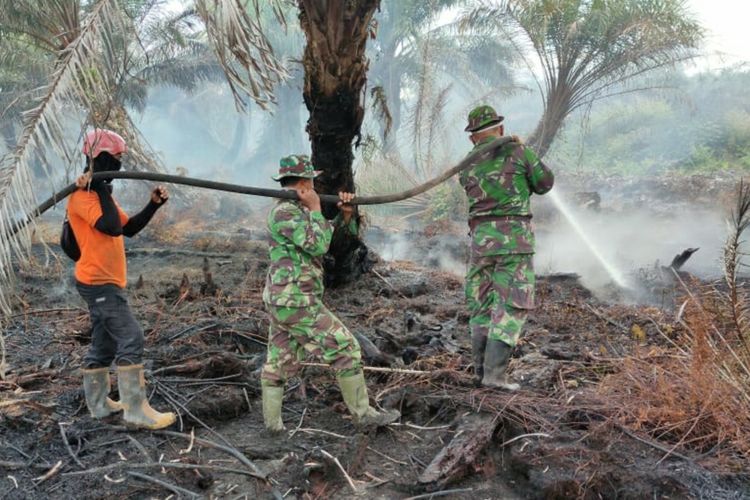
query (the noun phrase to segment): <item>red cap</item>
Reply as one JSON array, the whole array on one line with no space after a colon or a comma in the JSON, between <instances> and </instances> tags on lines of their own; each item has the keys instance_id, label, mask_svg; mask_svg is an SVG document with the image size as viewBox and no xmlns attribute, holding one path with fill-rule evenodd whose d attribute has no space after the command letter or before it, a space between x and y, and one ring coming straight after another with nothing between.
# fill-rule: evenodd
<instances>
[{"instance_id":1,"label":"red cap","mask_svg":"<svg viewBox=\"0 0 750 500\"><path fill-rule=\"evenodd\" d=\"M96 158L102 152L106 152L114 156L115 155L127 152L127 146L124 139L118 134L112 131L104 129L96 129L87 133L83 143L82 153L91 158Z\"/></svg>"}]
</instances>

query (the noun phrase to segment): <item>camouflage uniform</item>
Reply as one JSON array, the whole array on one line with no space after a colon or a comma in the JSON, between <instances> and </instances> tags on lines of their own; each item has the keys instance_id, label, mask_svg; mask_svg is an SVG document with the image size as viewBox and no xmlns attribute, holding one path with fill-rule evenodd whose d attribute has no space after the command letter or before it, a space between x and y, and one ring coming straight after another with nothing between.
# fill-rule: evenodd
<instances>
[{"instance_id":1,"label":"camouflage uniform","mask_svg":"<svg viewBox=\"0 0 750 500\"><path fill-rule=\"evenodd\" d=\"M270 314L270 323L267 358L262 371L262 380L269 385L282 386L286 380L296 374L299 368L299 363L307 352L333 366L342 377L360 372L362 366L360 346L354 337L335 315L326 308L321 299L324 292L322 258L328 249L335 225L344 223L340 216L331 223L319 212L310 212L297 201L281 200L268 215L270 265L263 295L264 302ZM314 172L306 157L287 157L283 161L304 161L309 167L311 176ZM358 227L353 219L347 227L356 235Z\"/></svg>"},{"instance_id":2,"label":"camouflage uniform","mask_svg":"<svg viewBox=\"0 0 750 500\"><path fill-rule=\"evenodd\" d=\"M472 335L486 339L501 341L512 347L516 345L529 310L534 307L535 276L533 266L534 236L531 224L530 197L532 193L544 194L552 188L554 180L552 172L543 164L532 150L516 142L510 142L501 148L494 157L460 173L460 182L467 194L469 205L469 223L471 230L470 266L466 278L466 295L471 315L470 324ZM489 106L481 106L470 113L468 131L475 131L502 121ZM472 153L495 139L491 137L476 144Z\"/></svg>"}]
</instances>

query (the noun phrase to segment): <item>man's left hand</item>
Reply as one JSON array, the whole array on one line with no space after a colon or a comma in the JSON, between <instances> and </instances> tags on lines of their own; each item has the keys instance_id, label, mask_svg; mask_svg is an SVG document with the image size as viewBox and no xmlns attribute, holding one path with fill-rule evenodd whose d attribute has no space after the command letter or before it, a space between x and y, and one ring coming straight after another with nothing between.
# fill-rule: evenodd
<instances>
[{"instance_id":1,"label":"man's left hand","mask_svg":"<svg viewBox=\"0 0 750 500\"><path fill-rule=\"evenodd\" d=\"M165 203L169 198L169 194L166 188L162 186L158 186L151 192L151 201L157 205L161 205Z\"/></svg>"},{"instance_id":2,"label":"man's left hand","mask_svg":"<svg viewBox=\"0 0 750 500\"><path fill-rule=\"evenodd\" d=\"M339 192L338 194L341 201L338 202L337 206L341 212L344 220L344 222L348 223L353 215L355 207L349 203L355 198L355 194L346 192Z\"/></svg>"}]
</instances>

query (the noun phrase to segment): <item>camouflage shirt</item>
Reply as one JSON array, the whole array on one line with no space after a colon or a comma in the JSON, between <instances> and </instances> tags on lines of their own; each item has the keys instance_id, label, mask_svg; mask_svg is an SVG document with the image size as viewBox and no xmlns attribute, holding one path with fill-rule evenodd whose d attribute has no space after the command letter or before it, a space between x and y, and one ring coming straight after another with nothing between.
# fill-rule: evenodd
<instances>
[{"instance_id":1,"label":"camouflage shirt","mask_svg":"<svg viewBox=\"0 0 750 500\"><path fill-rule=\"evenodd\" d=\"M306 307L321 299L324 291L322 258L328 250L335 226L343 225L343 220L340 215L331 223L319 212L310 212L297 201L280 200L268 215L270 265L263 295L264 304L280 307ZM346 228L354 234L357 234L357 225L354 217Z\"/></svg>"},{"instance_id":2,"label":"camouflage shirt","mask_svg":"<svg viewBox=\"0 0 750 500\"><path fill-rule=\"evenodd\" d=\"M525 254L534 252L534 236L531 224L530 198L532 193L544 194L552 188L554 181L553 173L539 159L531 149L514 142L502 147L496 156L462 172L459 179L468 196L469 208L469 223L472 228L472 254L482 256L512 254ZM494 140L489 138L477 144L472 152Z\"/></svg>"}]
</instances>

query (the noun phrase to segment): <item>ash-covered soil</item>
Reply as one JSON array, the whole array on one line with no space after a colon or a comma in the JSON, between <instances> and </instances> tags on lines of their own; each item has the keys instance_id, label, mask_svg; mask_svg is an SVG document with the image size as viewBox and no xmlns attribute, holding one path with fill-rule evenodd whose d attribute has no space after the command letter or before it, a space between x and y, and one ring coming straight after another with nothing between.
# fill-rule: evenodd
<instances>
[{"instance_id":1,"label":"ash-covered soil","mask_svg":"<svg viewBox=\"0 0 750 500\"><path fill-rule=\"evenodd\" d=\"M621 368L621 360L635 351L669 347L681 330L670 308L603 303L570 275L544 276L538 284L538 304L510 366L524 389L514 394L474 387L469 366L468 319L460 276L408 262L381 262L359 282L326 292L326 303L361 340L368 365L387 369L367 372L371 401L402 411L401 421L382 430L354 428L329 370L311 365L288 385L284 413L287 434L271 437L263 430L258 371L264 357L267 321L260 298L266 270L266 245L251 231L167 245L142 238L129 242L130 303L145 329L152 405L181 415L172 432L126 431L116 416L96 422L87 415L78 370L89 341L88 316L71 283L72 265L55 249L59 262L35 247L36 260L20 269L18 313L4 333L11 371L0 385L0 498L266 498L430 498L429 493L439 493L441 498L750 498L747 461L741 457L695 452L622 425L599 391L601 381ZM437 456L451 443L480 441L485 434L490 442L473 457L469 450L450 466ZM663 294L679 295L676 287Z\"/></svg>"}]
</instances>

